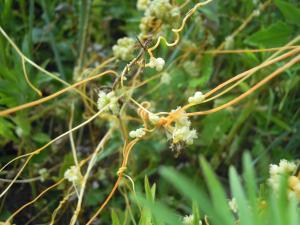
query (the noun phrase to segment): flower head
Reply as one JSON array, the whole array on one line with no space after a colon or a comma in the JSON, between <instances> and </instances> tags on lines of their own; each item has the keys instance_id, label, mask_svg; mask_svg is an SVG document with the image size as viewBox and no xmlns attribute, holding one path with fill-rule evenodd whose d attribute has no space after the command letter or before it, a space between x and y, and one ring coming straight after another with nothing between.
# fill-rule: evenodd
<instances>
[{"instance_id":1,"label":"flower head","mask_svg":"<svg viewBox=\"0 0 300 225\"><path fill-rule=\"evenodd\" d=\"M182 107L178 107L176 110L172 110L171 113L174 113L174 118L175 126L170 128L171 134L172 139L174 144L176 144L182 142L187 143L185 144L189 145L193 144L194 139L198 138L197 132L195 129L191 129L191 123L185 111L180 108Z\"/></svg>"},{"instance_id":2,"label":"flower head","mask_svg":"<svg viewBox=\"0 0 300 225\"><path fill-rule=\"evenodd\" d=\"M188 225L193 225L194 221L194 216L192 213L191 215L187 215L183 217L183 222L182 220L183 224ZM198 224L201 225L202 225L202 221L200 219Z\"/></svg>"},{"instance_id":3,"label":"flower head","mask_svg":"<svg viewBox=\"0 0 300 225\"><path fill-rule=\"evenodd\" d=\"M279 165L271 164L269 169L270 177L268 180L269 184L274 191L276 192L278 191L280 186L281 178L284 175L288 176L288 195L289 197L296 196L300 201L300 178L296 176L293 175L294 171L296 170L297 166L294 162L290 162L284 159L280 160Z\"/></svg>"},{"instance_id":4,"label":"flower head","mask_svg":"<svg viewBox=\"0 0 300 225\"><path fill-rule=\"evenodd\" d=\"M182 141L189 145L193 144L193 139L195 139L199 136L197 136L197 131L194 129L191 130L189 126L182 126L184 127L176 128L175 128L172 135L173 135L173 143L175 143L175 144L181 141Z\"/></svg>"},{"instance_id":5,"label":"flower head","mask_svg":"<svg viewBox=\"0 0 300 225\"><path fill-rule=\"evenodd\" d=\"M71 182L76 182L80 181L81 175L81 173L79 167L75 166L71 166L70 168L66 170L64 174L64 178Z\"/></svg>"},{"instance_id":6,"label":"flower head","mask_svg":"<svg viewBox=\"0 0 300 225\"><path fill-rule=\"evenodd\" d=\"M188 100L189 103L198 104L202 102L203 100L204 102L205 97L202 92L198 91L196 92L195 92L194 96L189 97Z\"/></svg>"},{"instance_id":7,"label":"flower head","mask_svg":"<svg viewBox=\"0 0 300 225\"><path fill-rule=\"evenodd\" d=\"M113 50L114 56L122 60L129 60L133 57L133 53L134 49L135 41L134 39L127 37L122 38L118 39L117 44L113 46Z\"/></svg>"},{"instance_id":8,"label":"flower head","mask_svg":"<svg viewBox=\"0 0 300 225\"><path fill-rule=\"evenodd\" d=\"M150 1L151 0L137 0L137 9L142 11L146 10L149 5Z\"/></svg>"},{"instance_id":9,"label":"flower head","mask_svg":"<svg viewBox=\"0 0 300 225\"><path fill-rule=\"evenodd\" d=\"M115 95L115 93L116 92L112 91L108 93L103 92L105 91L99 91L98 96L97 104L98 108L98 110L105 108L104 112L105 111L111 110L114 113L112 114L116 114L119 112L119 108L118 99Z\"/></svg>"},{"instance_id":10,"label":"flower head","mask_svg":"<svg viewBox=\"0 0 300 225\"><path fill-rule=\"evenodd\" d=\"M130 131L129 136L132 138L142 138L146 133L143 128L139 128L139 129L132 131Z\"/></svg>"},{"instance_id":11,"label":"flower head","mask_svg":"<svg viewBox=\"0 0 300 225\"><path fill-rule=\"evenodd\" d=\"M151 57L150 59L150 63L149 61L148 65L150 68L154 68L158 71L161 71L163 68L165 64L165 60L162 58L157 58Z\"/></svg>"},{"instance_id":12,"label":"flower head","mask_svg":"<svg viewBox=\"0 0 300 225\"><path fill-rule=\"evenodd\" d=\"M149 119L151 123L155 125L156 124L159 122L160 118L160 117L156 115L151 113L150 115L149 113Z\"/></svg>"},{"instance_id":13,"label":"flower head","mask_svg":"<svg viewBox=\"0 0 300 225\"><path fill-rule=\"evenodd\" d=\"M171 20L173 6L171 5L169 0L154 0L148 5L150 6L146 9L145 16L152 16L166 22ZM174 12L173 13L173 14L177 15Z\"/></svg>"}]
</instances>

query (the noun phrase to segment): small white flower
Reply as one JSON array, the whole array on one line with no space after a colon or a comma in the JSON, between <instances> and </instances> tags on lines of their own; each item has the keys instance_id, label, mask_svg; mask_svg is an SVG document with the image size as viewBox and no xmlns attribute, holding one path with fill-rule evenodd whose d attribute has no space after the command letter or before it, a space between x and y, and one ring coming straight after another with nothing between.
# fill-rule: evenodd
<instances>
[{"instance_id":1,"label":"small white flower","mask_svg":"<svg viewBox=\"0 0 300 225\"><path fill-rule=\"evenodd\" d=\"M150 61L148 65L151 68L155 68L157 71L161 71L163 68L165 64L165 60L162 58L155 58L153 56L150 60Z\"/></svg>"},{"instance_id":2,"label":"small white flower","mask_svg":"<svg viewBox=\"0 0 300 225\"><path fill-rule=\"evenodd\" d=\"M151 30L152 24L155 19L154 17L150 16L146 16L142 18L140 23L139 27L141 31L142 35L145 34L146 34Z\"/></svg>"},{"instance_id":3,"label":"small white flower","mask_svg":"<svg viewBox=\"0 0 300 225\"><path fill-rule=\"evenodd\" d=\"M115 95L115 93L114 91L107 93L106 93L103 91L99 91L98 95L97 106L98 106L98 110L100 110L106 107L107 108L103 111L107 111L110 110L114 113L112 114L116 114L119 112L119 108L118 99Z\"/></svg>"},{"instance_id":4,"label":"small white flower","mask_svg":"<svg viewBox=\"0 0 300 225\"><path fill-rule=\"evenodd\" d=\"M177 111L180 111L178 112L177 113L177 117L175 119L175 125L177 128L180 127L187 126L189 127L191 123L189 120L187 115L185 111L180 109L182 108L181 107L177 107L176 109L171 111L171 113L173 113Z\"/></svg>"},{"instance_id":5,"label":"small white flower","mask_svg":"<svg viewBox=\"0 0 300 225\"><path fill-rule=\"evenodd\" d=\"M185 111L180 108L182 107L179 107L175 110L170 111L174 114L174 121L175 125L168 128L168 133L167 133L169 140L171 137L174 144L181 142L183 142L189 145L193 144L194 139L198 138L197 132L195 129L191 129L191 123Z\"/></svg>"},{"instance_id":6,"label":"small white flower","mask_svg":"<svg viewBox=\"0 0 300 225\"><path fill-rule=\"evenodd\" d=\"M151 0L137 0L137 9L142 11L146 10L149 5L150 1Z\"/></svg>"},{"instance_id":7,"label":"small white flower","mask_svg":"<svg viewBox=\"0 0 300 225\"><path fill-rule=\"evenodd\" d=\"M166 21L170 20L172 8L172 6L169 1L170 0L153 0L148 7L145 12L145 16L153 16L159 19Z\"/></svg>"},{"instance_id":8,"label":"small white flower","mask_svg":"<svg viewBox=\"0 0 300 225\"><path fill-rule=\"evenodd\" d=\"M172 17L179 17L180 15L180 11L179 7L173 7L171 11L170 10L171 16Z\"/></svg>"},{"instance_id":9,"label":"small white flower","mask_svg":"<svg viewBox=\"0 0 300 225\"><path fill-rule=\"evenodd\" d=\"M183 217L183 222L182 220L183 224L188 225L193 225L194 220L194 216L192 213L191 215L187 215ZM200 219L198 224L201 225L202 225L202 221Z\"/></svg>"},{"instance_id":10,"label":"small white flower","mask_svg":"<svg viewBox=\"0 0 300 225\"><path fill-rule=\"evenodd\" d=\"M113 49L114 56L122 60L129 60L133 57L133 53L134 49L135 41L134 39L127 37L123 37L125 38L118 39L117 44L113 46L112 51Z\"/></svg>"},{"instance_id":11,"label":"small white flower","mask_svg":"<svg viewBox=\"0 0 300 225\"><path fill-rule=\"evenodd\" d=\"M156 124L159 122L160 118L160 117L156 115L151 113L150 115L149 113L149 119L151 123L155 125Z\"/></svg>"},{"instance_id":12,"label":"small white flower","mask_svg":"<svg viewBox=\"0 0 300 225\"><path fill-rule=\"evenodd\" d=\"M180 128L175 128L175 130L173 132L173 143L177 143L181 141L186 142L186 144L190 145L193 144L193 139L196 139L198 137L195 129L191 130L190 131L190 127L186 126L184 126Z\"/></svg>"},{"instance_id":13,"label":"small white flower","mask_svg":"<svg viewBox=\"0 0 300 225\"><path fill-rule=\"evenodd\" d=\"M275 175L279 173L280 171L279 166L277 165L271 164L269 170L270 175Z\"/></svg>"},{"instance_id":14,"label":"small white flower","mask_svg":"<svg viewBox=\"0 0 300 225\"><path fill-rule=\"evenodd\" d=\"M188 98L188 102L190 103L197 104L202 103L200 102L204 101L205 97L202 92L198 91L196 92L195 92L194 96Z\"/></svg>"},{"instance_id":15,"label":"small white flower","mask_svg":"<svg viewBox=\"0 0 300 225\"><path fill-rule=\"evenodd\" d=\"M146 133L143 128L139 128L139 129L132 131L130 131L129 136L132 138L139 138L143 137Z\"/></svg>"},{"instance_id":16,"label":"small white flower","mask_svg":"<svg viewBox=\"0 0 300 225\"><path fill-rule=\"evenodd\" d=\"M237 199L233 198L228 202L228 204L231 210L235 213L237 213L238 208L237 205L236 200Z\"/></svg>"},{"instance_id":17,"label":"small white flower","mask_svg":"<svg viewBox=\"0 0 300 225\"><path fill-rule=\"evenodd\" d=\"M296 163L287 161L288 160L283 159L279 161L279 165L270 164L270 170L269 168L270 177L268 180L269 184L276 193L279 189L282 175L288 175L288 197L297 196L299 200L300 198L300 179L296 176L293 175L293 174L297 167Z\"/></svg>"},{"instance_id":18,"label":"small white flower","mask_svg":"<svg viewBox=\"0 0 300 225\"><path fill-rule=\"evenodd\" d=\"M43 182L49 177L49 173L47 169L45 168L43 168L38 171L38 172L40 176L40 180Z\"/></svg>"},{"instance_id":19,"label":"small white flower","mask_svg":"<svg viewBox=\"0 0 300 225\"><path fill-rule=\"evenodd\" d=\"M80 169L76 166L71 166L70 168L66 170L64 174L64 178L71 182L76 182L80 181L81 176Z\"/></svg>"},{"instance_id":20,"label":"small white flower","mask_svg":"<svg viewBox=\"0 0 300 225\"><path fill-rule=\"evenodd\" d=\"M283 171L287 173L291 173L294 172L294 171L296 168L297 167L295 163L287 161L288 160L283 159L281 161L280 159L279 167L282 168Z\"/></svg>"},{"instance_id":21,"label":"small white flower","mask_svg":"<svg viewBox=\"0 0 300 225\"><path fill-rule=\"evenodd\" d=\"M183 223L187 225L191 225L192 224L194 219L194 215L190 214L192 215L188 215L184 216L183 221Z\"/></svg>"}]
</instances>

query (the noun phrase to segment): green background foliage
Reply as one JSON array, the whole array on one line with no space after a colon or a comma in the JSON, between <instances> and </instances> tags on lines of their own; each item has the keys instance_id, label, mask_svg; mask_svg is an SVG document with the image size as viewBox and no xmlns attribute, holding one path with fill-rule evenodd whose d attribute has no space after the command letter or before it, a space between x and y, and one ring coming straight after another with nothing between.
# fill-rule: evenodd
<instances>
[{"instance_id":1,"label":"green background foliage","mask_svg":"<svg viewBox=\"0 0 300 225\"><path fill-rule=\"evenodd\" d=\"M118 190L96 224L136 224L145 225L182 224L182 215L195 214L195 224L207 214L210 224L234 224L236 217L240 218L240 224L282 224L299 225L299 209L296 202L290 201L281 193L279 199L269 191L267 183L269 165L284 158L290 160L300 159L300 65L296 64L274 80L261 88L239 104L210 115L191 118L193 128L197 129L199 137L193 145L185 147L177 158L171 150L163 129L155 132L136 145L130 159L127 173L133 178L136 192L134 192L130 181L124 178ZM64 1L28 0L5 0L0 2L0 24L25 55L42 67L52 72L69 83L75 83L74 75L77 69L91 69L112 55L111 49L118 39L125 36L137 37L142 12L136 10L136 1L102 0L85 1L75 0ZM188 97L198 90L205 93L228 79L265 61L272 52L211 55L202 52L217 48L263 1L256 0L230 1L216 0L195 13L188 22L183 32L180 44L172 49L162 44L154 54L166 60L166 69L171 79L168 85L155 80L151 81L145 86L136 90L133 95L138 101L149 101L155 112L168 111L186 103ZM76 92L69 92L49 102L0 118L0 166L19 155L31 152L67 130L72 106L75 106L73 126L82 122L90 115ZM229 49L254 49L280 47L299 35L300 6L297 0L274 0L237 35ZM34 182L16 184L0 201L0 220L4 220L19 207L37 196L40 192L63 176L65 170L73 164L70 142L65 137L34 157L19 179L40 178ZM121 133L116 131L98 158L89 180L79 224L84 224L98 208L112 188L120 162L122 143ZM4 37L0 34L0 111L35 100L40 97L31 89L25 81L20 57ZM49 222L52 213L66 193L68 184L64 183L15 217L14 224L43 224ZM106 120L99 120L73 133L80 159L91 154L110 125ZM237 97L274 70L284 65L280 62L259 71L227 94L205 105L195 106L194 111L210 109ZM47 96L65 87L28 64L26 68L31 82ZM77 203L74 196L61 210L56 224L68 224ZM95 90L111 84L111 79L105 78L89 84L87 94L96 99ZM0 173L1 178L12 179L24 162L20 160ZM227 200L234 196L239 206L239 215L230 212ZM129 130L135 129L140 125L134 121L125 121ZM119 71L127 63L119 62L108 66ZM144 81L154 75L153 70L145 69L143 76ZM258 212L261 202L267 202L267 208ZM190 1L183 12L192 7L198 1ZM168 26L164 32L168 38L173 38ZM8 184L0 181L1 191ZM80 59L80 52L83 45L84 55ZM48 171L41 175L42 167ZM173 4L182 4L179 0ZM87 22L87 33L84 29Z\"/></svg>"}]
</instances>

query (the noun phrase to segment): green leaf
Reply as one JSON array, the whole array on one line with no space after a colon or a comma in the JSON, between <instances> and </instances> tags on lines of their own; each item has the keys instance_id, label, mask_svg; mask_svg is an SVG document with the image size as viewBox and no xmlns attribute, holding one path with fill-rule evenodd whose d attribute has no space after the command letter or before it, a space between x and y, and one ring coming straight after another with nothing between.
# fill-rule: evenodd
<instances>
[{"instance_id":1,"label":"green leaf","mask_svg":"<svg viewBox=\"0 0 300 225\"><path fill-rule=\"evenodd\" d=\"M37 133L35 133L32 138L34 141L40 144L43 144L49 142L51 140L48 134L41 132Z\"/></svg>"},{"instance_id":2,"label":"green leaf","mask_svg":"<svg viewBox=\"0 0 300 225\"><path fill-rule=\"evenodd\" d=\"M298 8L293 4L279 0L275 0L275 4L279 9L286 19L287 22L300 26L300 8Z\"/></svg>"},{"instance_id":3,"label":"green leaf","mask_svg":"<svg viewBox=\"0 0 300 225\"><path fill-rule=\"evenodd\" d=\"M114 209L111 210L112 225L121 225L120 221L119 220L118 216Z\"/></svg>"},{"instance_id":4,"label":"green leaf","mask_svg":"<svg viewBox=\"0 0 300 225\"><path fill-rule=\"evenodd\" d=\"M59 170L59 177L63 177L64 176L64 172L68 169L69 169L70 166L74 165L74 161L72 153L69 153L65 155L63 161L63 162Z\"/></svg>"},{"instance_id":5,"label":"green leaf","mask_svg":"<svg viewBox=\"0 0 300 225\"><path fill-rule=\"evenodd\" d=\"M252 165L250 154L248 152L243 155L243 163L244 173L244 177L246 188L248 198L253 209L256 207L257 195L256 178L254 169Z\"/></svg>"},{"instance_id":6,"label":"green leaf","mask_svg":"<svg viewBox=\"0 0 300 225\"><path fill-rule=\"evenodd\" d=\"M266 28L264 28L257 32L252 35L245 40L245 43L251 45L262 47L277 47L282 45L288 42L289 38L293 31L293 29L288 25L280 21Z\"/></svg>"},{"instance_id":7,"label":"green leaf","mask_svg":"<svg viewBox=\"0 0 300 225\"><path fill-rule=\"evenodd\" d=\"M155 183L151 189L149 182L149 181L147 176L145 176L144 182L146 197L147 200L150 200L154 202L155 196ZM153 187L153 192L152 190Z\"/></svg>"},{"instance_id":8,"label":"green leaf","mask_svg":"<svg viewBox=\"0 0 300 225\"><path fill-rule=\"evenodd\" d=\"M222 224L223 219L219 216L219 212L214 210L214 208L211 203L211 201L208 197L203 189L194 185L190 180L173 169L164 167L160 170L161 175L185 196L195 203L197 203L197 205L210 219L210 220L216 224Z\"/></svg>"},{"instance_id":9,"label":"green leaf","mask_svg":"<svg viewBox=\"0 0 300 225\"><path fill-rule=\"evenodd\" d=\"M14 125L9 121L4 118L0 118L0 137L3 137L9 139L15 139L15 137L13 131Z\"/></svg>"},{"instance_id":10,"label":"green leaf","mask_svg":"<svg viewBox=\"0 0 300 225\"><path fill-rule=\"evenodd\" d=\"M201 165L205 176L209 191L211 195L213 204L215 209L219 214L223 221L223 224L234 224L234 220L229 208L228 203L225 192L216 176L211 168L207 162L204 158L201 158Z\"/></svg>"},{"instance_id":11,"label":"green leaf","mask_svg":"<svg viewBox=\"0 0 300 225\"><path fill-rule=\"evenodd\" d=\"M137 195L137 199L144 207L148 207L151 211L154 216L160 221L165 223L169 225L182 225L182 223L179 216L172 210L162 203L158 202L153 202L146 199L142 196L141 195Z\"/></svg>"},{"instance_id":12,"label":"green leaf","mask_svg":"<svg viewBox=\"0 0 300 225\"><path fill-rule=\"evenodd\" d=\"M238 210L239 217L241 224L246 225L250 225L254 224L253 220L253 216L251 210L249 210L249 206L247 201L242 187L235 169L232 167L230 167L230 184L232 192L233 195L237 202Z\"/></svg>"},{"instance_id":13,"label":"green leaf","mask_svg":"<svg viewBox=\"0 0 300 225\"><path fill-rule=\"evenodd\" d=\"M289 225L296 225L300 224L300 218L298 204L297 205L298 201L297 199L291 199L289 203L289 216L288 214L289 221Z\"/></svg>"}]
</instances>

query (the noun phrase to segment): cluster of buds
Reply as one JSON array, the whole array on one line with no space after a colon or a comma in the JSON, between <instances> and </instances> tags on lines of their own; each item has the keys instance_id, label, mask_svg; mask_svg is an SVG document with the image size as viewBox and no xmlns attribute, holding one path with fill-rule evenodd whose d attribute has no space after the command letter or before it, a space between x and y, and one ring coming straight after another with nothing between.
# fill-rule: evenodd
<instances>
[{"instance_id":1,"label":"cluster of buds","mask_svg":"<svg viewBox=\"0 0 300 225\"><path fill-rule=\"evenodd\" d=\"M132 138L142 138L146 133L143 128L140 128L132 131L130 131L129 136Z\"/></svg>"},{"instance_id":2,"label":"cluster of buds","mask_svg":"<svg viewBox=\"0 0 300 225\"><path fill-rule=\"evenodd\" d=\"M116 96L114 91L108 92L110 93L106 93L103 91L99 91L98 96L97 104L98 108L98 110L105 108L104 112L105 111L109 111L110 109L113 114L118 114L118 113L120 109L118 101L118 99Z\"/></svg>"},{"instance_id":3,"label":"cluster of buds","mask_svg":"<svg viewBox=\"0 0 300 225\"><path fill-rule=\"evenodd\" d=\"M163 24L172 24L178 20L180 16L180 12L179 7L175 6L172 5L169 0L138 0L137 2L137 6L138 10L145 11L144 16L141 20L140 26L141 32L142 35L146 34L152 30L152 28L154 28L156 23Z\"/></svg>"},{"instance_id":4,"label":"cluster of buds","mask_svg":"<svg viewBox=\"0 0 300 225\"><path fill-rule=\"evenodd\" d=\"M82 175L81 176L80 168L76 166L71 166L70 168L66 170L64 174L64 178L68 180L70 182L75 183L79 183L81 179Z\"/></svg>"},{"instance_id":5,"label":"cluster of buds","mask_svg":"<svg viewBox=\"0 0 300 225\"><path fill-rule=\"evenodd\" d=\"M300 177L295 176L294 173L297 167L297 166L294 162L290 162L284 159L282 161L281 159L279 165L271 164L269 169L270 177L268 181L270 185L274 191L278 191L279 190L281 178L283 175L288 176L288 193L289 197L296 196L300 201Z\"/></svg>"},{"instance_id":6,"label":"cluster of buds","mask_svg":"<svg viewBox=\"0 0 300 225\"><path fill-rule=\"evenodd\" d=\"M118 39L117 44L112 47L113 53L116 58L123 60L129 60L133 58L133 54L134 50L135 40L131 38L127 37L122 38Z\"/></svg>"},{"instance_id":7,"label":"cluster of buds","mask_svg":"<svg viewBox=\"0 0 300 225\"><path fill-rule=\"evenodd\" d=\"M185 111L179 107L175 110L172 110L171 113L176 113L176 116L174 120L176 126L168 128L170 129L168 130L171 131L172 140L173 144L182 143L189 145L193 144L194 138L195 140L198 136L197 137L197 132L195 129L191 129L191 123Z\"/></svg>"},{"instance_id":8,"label":"cluster of buds","mask_svg":"<svg viewBox=\"0 0 300 225\"><path fill-rule=\"evenodd\" d=\"M155 68L157 71L161 71L163 68L165 64L165 60L162 58L156 58L152 57L151 56L150 61L146 66L147 66L151 68Z\"/></svg>"},{"instance_id":9,"label":"cluster of buds","mask_svg":"<svg viewBox=\"0 0 300 225\"><path fill-rule=\"evenodd\" d=\"M195 218L193 214L189 215L187 215L183 217L183 221L182 219L183 224L188 225L194 225L195 223ZM202 225L202 221L200 219L197 224Z\"/></svg>"},{"instance_id":10,"label":"cluster of buds","mask_svg":"<svg viewBox=\"0 0 300 225\"><path fill-rule=\"evenodd\" d=\"M188 102L194 104L198 104L204 101L205 97L202 92L198 91L194 93L194 95L188 98Z\"/></svg>"}]
</instances>

